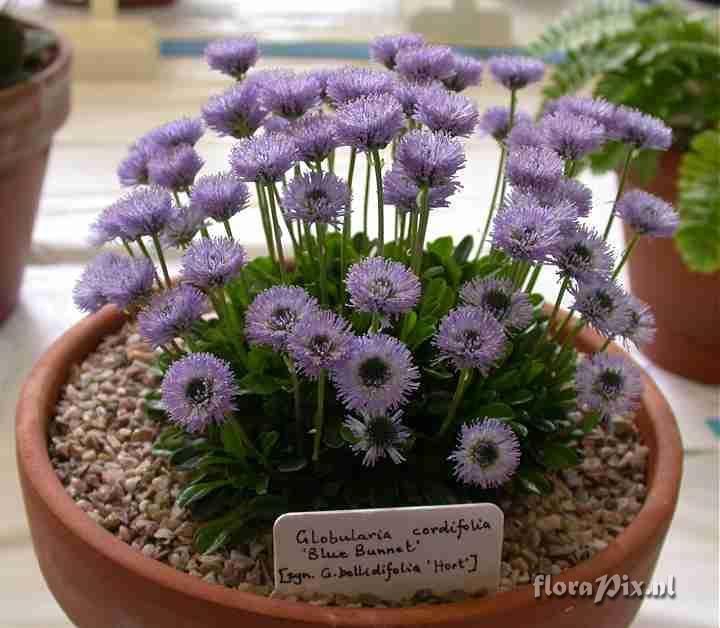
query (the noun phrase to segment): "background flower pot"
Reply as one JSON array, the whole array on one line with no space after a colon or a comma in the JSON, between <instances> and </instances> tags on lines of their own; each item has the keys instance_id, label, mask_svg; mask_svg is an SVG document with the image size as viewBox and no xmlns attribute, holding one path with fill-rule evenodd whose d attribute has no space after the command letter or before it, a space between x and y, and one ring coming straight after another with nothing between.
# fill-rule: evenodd
<instances>
[{"instance_id":1,"label":"background flower pot","mask_svg":"<svg viewBox=\"0 0 720 628\"><path fill-rule=\"evenodd\" d=\"M717 356L720 351L720 272L705 274L690 271L684 263L672 238L641 238L628 264L631 291L651 306L657 320L657 334L654 342L644 346L642 351L657 364L668 370L708 384L720 384L720 361ZM642 188L676 205L678 170L683 154L672 150L662 156L656 177L648 183L642 183L631 177L630 181L633 186ZM628 243L632 237L632 230L625 226L625 236Z\"/></svg>"},{"instance_id":2,"label":"background flower pot","mask_svg":"<svg viewBox=\"0 0 720 628\"><path fill-rule=\"evenodd\" d=\"M5 89L0 89L0 215L2 222L0 233L0 323L9 315L17 301L25 260L30 248L33 227L53 135L67 118L70 106L70 75L71 55L69 43L59 36L54 57L49 65L24 82Z\"/></svg>"},{"instance_id":3,"label":"background flower pot","mask_svg":"<svg viewBox=\"0 0 720 628\"><path fill-rule=\"evenodd\" d=\"M47 584L67 614L79 628L166 628L197 628L201 626L251 626L255 628L276 628L338 626L361 628L426 626L456 628L462 627L573 628L580 624L600 628L628 628L643 600L618 597L596 606L590 598L554 598L535 600L531 586L485 599L445 605L404 609L339 609L271 599L211 585L142 555L96 524L71 499L54 473L47 451L47 426L70 368L97 347L103 337L119 329L125 319L115 308L107 307L70 329L38 362L22 392L17 411L17 457L22 487L36 553ZM669 406L651 380L645 375L645 391L637 420L645 443L650 449L647 501L635 521L604 551L556 579L564 581L594 581L602 575L627 575L634 580L650 580L676 505L681 476L682 448L677 426ZM583 351L599 349L601 340L590 332L583 332L576 341Z\"/></svg>"}]
</instances>

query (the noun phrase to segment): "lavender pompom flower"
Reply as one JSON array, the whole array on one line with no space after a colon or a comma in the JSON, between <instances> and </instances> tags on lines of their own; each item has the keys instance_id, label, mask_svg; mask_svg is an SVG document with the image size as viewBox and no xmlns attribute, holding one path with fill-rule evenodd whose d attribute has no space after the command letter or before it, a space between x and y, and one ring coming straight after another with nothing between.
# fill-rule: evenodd
<instances>
[{"instance_id":1,"label":"lavender pompom flower","mask_svg":"<svg viewBox=\"0 0 720 628\"><path fill-rule=\"evenodd\" d=\"M546 139L547 146L551 148L566 160L577 160L599 149L606 139L606 132L604 127L591 118L563 112L545 116L540 122Z\"/></svg>"},{"instance_id":2,"label":"lavender pompom flower","mask_svg":"<svg viewBox=\"0 0 720 628\"><path fill-rule=\"evenodd\" d=\"M553 189L545 191L540 197L544 204L551 206L557 206L570 203L573 206L578 217L587 217L592 209L592 191L585 185L576 179L561 178Z\"/></svg>"},{"instance_id":3,"label":"lavender pompom flower","mask_svg":"<svg viewBox=\"0 0 720 628\"><path fill-rule=\"evenodd\" d=\"M115 203L119 228L124 235L126 240L135 240L143 236L152 236L161 232L173 215L173 205L172 198L167 190L156 186L145 186L136 188Z\"/></svg>"},{"instance_id":4,"label":"lavender pompom flower","mask_svg":"<svg viewBox=\"0 0 720 628\"><path fill-rule=\"evenodd\" d=\"M450 92L441 87L437 87L424 90L418 94L414 119L423 124L432 131L445 132L452 136L459 137L468 137L476 128L479 116L477 107L473 101L463 95Z\"/></svg>"},{"instance_id":5,"label":"lavender pompom flower","mask_svg":"<svg viewBox=\"0 0 720 628\"><path fill-rule=\"evenodd\" d=\"M632 295L628 295L628 300L627 304L629 317L629 322L626 328L621 331L620 335L626 343L632 343L639 347L651 343L654 339L656 331L656 327L655 318L649 306L645 303Z\"/></svg>"},{"instance_id":6,"label":"lavender pompom flower","mask_svg":"<svg viewBox=\"0 0 720 628\"><path fill-rule=\"evenodd\" d=\"M419 186L437 187L451 184L456 173L465 166L465 153L459 141L446 133L438 133L418 130L407 133L397 145L395 157L395 166L399 167L412 180Z\"/></svg>"},{"instance_id":7,"label":"lavender pompom flower","mask_svg":"<svg viewBox=\"0 0 720 628\"><path fill-rule=\"evenodd\" d=\"M411 47L400 50L395 57L396 65L395 69L400 75L409 80L425 82L448 79L453 75L455 67L455 59L451 49L445 46L426 45L419 47Z\"/></svg>"},{"instance_id":8,"label":"lavender pompom flower","mask_svg":"<svg viewBox=\"0 0 720 628\"><path fill-rule=\"evenodd\" d=\"M370 45L370 53L373 60L382 64L387 68L391 70L395 68L396 62L396 57L399 51L408 48L414 48L424 46L425 42L423 35L416 33L407 33L407 34L384 36L377 37Z\"/></svg>"},{"instance_id":9,"label":"lavender pompom flower","mask_svg":"<svg viewBox=\"0 0 720 628\"><path fill-rule=\"evenodd\" d=\"M91 224L90 229L89 241L91 245L99 247L116 239L129 239L130 234L125 231L123 206L120 202L116 202L111 205L103 209L99 217Z\"/></svg>"},{"instance_id":10,"label":"lavender pompom flower","mask_svg":"<svg viewBox=\"0 0 720 628\"><path fill-rule=\"evenodd\" d=\"M393 316L405 313L415 307L419 301L421 293L421 284L419 278L409 269L401 263L385 259L381 257L369 257L351 266L347 274L346 283L350 298L351 306L358 311L387 316Z\"/></svg>"},{"instance_id":11,"label":"lavender pompom flower","mask_svg":"<svg viewBox=\"0 0 720 628\"><path fill-rule=\"evenodd\" d=\"M444 79L443 83L447 89L456 92L460 92L471 86L479 85L481 81L483 69L483 64L479 61L471 57L454 54L454 66L452 75Z\"/></svg>"},{"instance_id":12,"label":"lavender pompom flower","mask_svg":"<svg viewBox=\"0 0 720 628\"><path fill-rule=\"evenodd\" d=\"M206 215L198 207L191 205L184 207L174 206L172 215L166 224L161 235L161 241L168 246L184 248L188 246L199 231L205 227L205 223Z\"/></svg>"},{"instance_id":13,"label":"lavender pompom flower","mask_svg":"<svg viewBox=\"0 0 720 628\"><path fill-rule=\"evenodd\" d=\"M204 216L219 222L228 220L247 207L250 200L250 195L247 185L231 173L221 173L223 174L207 175L202 177L196 182L191 191L190 202L191 207Z\"/></svg>"},{"instance_id":14,"label":"lavender pompom flower","mask_svg":"<svg viewBox=\"0 0 720 628\"><path fill-rule=\"evenodd\" d=\"M668 150L672 143L672 130L660 119L643 113L635 109L623 106L618 106L609 124L608 130L611 138L630 145L638 149Z\"/></svg>"},{"instance_id":15,"label":"lavender pompom flower","mask_svg":"<svg viewBox=\"0 0 720 628\"><path fill-rule=\"evenodd\" d=\"M393 93L396 80L392 73L368 68L346 67L333 72L328 78L326 90L327 96L336 107L360 97Z\"/></svg>"},{"instance_id":16,"label":"lavender pompom flower","mask_svg":"<svg viewBox=\"0 0 720 628\"><path fill-rule=\"evenodd\" d=\"M277 351L286 351L288 337L297 322L318 309L317 300L312 297L302 288L294 286L276 286L259 293L248 308L246 315L246 335L250 344L270 346Z\"/></svg>"},{"instance_id":17,"label":"lavender pompom flower","mask_svg":"<svg viewBox=\"0 0 720 628\"><path fill-rule=\"evenodd\" d=\"M640 371L631 363L622 356L604 353L596 353L580 362L576 371L576 388L579 405L587 411L596 412L606 418L625 415L637 408L643 387Z\"/></svg>"},{"instance_id":18,"label":"lavender pompom flower","mask_svg":"<svg viewBox=\"0 0 720 628\"><path fill-rule=\"evenodd\" d=\"M203 118L207 126L215 131L221 136L229 136L240 139L250 136L261 126L266 117L268 112L259 97L260 91L257 85L253 83L244 82L234 86L221 94L211 97L202 109Z\"/></svg>"},{"instance_id":19,"label":"lavender pompom flower","mask_svg":"<svg viewBox=\"0 0 720 628\"><path fill-rule=\"evenodd\" d=\"M563 96L548 103L544 110L545 115L551 115L557 113L570 114L576 116L586 117L595 121L606 129L610 128L616 109L615 105L601 98L595 99L596 98L573 96Z\"/></svg>"},{"instance_id":20,"label":"lavender pompom flower","mask_svg":"<svg viewBox=\"0 0 720 628\"><path fill-rule=\"evenodd\" d=\"M204 134L204 128L203 121L198 118L189 118L185 117L180 119L166 123L154 129L144 136L141 140L153 145L167 149L173 148L182 145L187 145L194 146Z\"/></svg>"},{"instance_id":21,"label":"lavender pompom flower","mask_svg":"<svg viewBox=\"0 0 720 628\"><path fill-rule=\"evenodd\" d=\"M478 278L464 284L461 289L460 297L467 304L482 308L488 312L508 330L523 330L533 321L533 307L527 295L522 291L516 290L510 280L483 279Z\"/></svg>"},{"instance_id":22,"label":"lavender pompom flower","mask_svg":"<svg viewBox=\"0 0 720 628\"><path fill-rule=\"evenodd\" d=\"M492 236L493 246L503 251L513 259L529 262L547 262L562 238L561 225L560 221L552 219L554 214L534 200L532 196L526 195L512 195L511 204L501 209L495 216Z\"/></svg>"},{"instance_id":23,"label":"lavender pompom flower","mask_svg":"<svg viewBox=\"0 0 720 628\"><path fill-rule=\"evenodd\" d=\"M338 70L331 68L319 68L309 72L309 75L313 77L318 83L320 87L320 94L322 99L327 100L327 85L328 79Z\"/></svg>"},{"instance_id":24,"label":"lavender pompom flower","mask_svg":"<svg viewBox=\"0 0 720 628\"><path fill-rule=\"evenodd\" d=\"M195 149L189 145L182 145L155 153L148 163L149 181L154 184L173 191L187 190L192 185L197 174L203 166L204 162Z\"/></svg>"},{"instance_id":25,"label":"lavender pompom flower","mask_svg":"<svg viewBox=\"0 0 720 628\"><path fill-rule=\"evenodd\" d=\"M338 394L348 409L371 414L378 414L394 410L408 401L410 394L418 388L419 372L413 361L412 352L400 341L383 333L354 338L348 357L332 370L332 378L338 390Z\"/></svg>"},{"instance_id":26,"label":"lavender pompom flower","mask_svg":"<svg viewBox=\"0 0 720 628\"><path fill-rule=\"evenodd\" d=\"M514 432L507 424L495 419L484 418L462 426L458 441L458 448L449 456L449 460L455 464L455 475L460 482L485 489L497 488L511 479L516 472L520 463L521 455L520 443Z\"/></svg>"},{"instance_id":27,"label":"lavender pompom flower","mask_svg":"<svg viewBox=\"0 0 720 628\"><path fill-rule=\"evenodd\" d=\"M201 432L212 424L221 425L235 409L233 401L239 392L233 373L228 363L208 353L194 353L173 363L163 379L161 389L162 401L170 417L171 421L191 433Z\"/></svg>"},{"instance_id":28,"label":"lavender pompom flower","mask_svg":"<svg viewBox=\"0 0 720 628\"><path fill-rule=\"evenodd\" d=\"M301 220L310 224L317 224L334 225L339 224L349 211L351 198L349 188L346 183L330 172L311 172L293 178L288 185L283 195L283 207L286 218Z\"/></svg>"},{"instance_id":29,"label":"lavender pompom flower","mask_svg":"<svg viewBox=\"0 0 720 628\"><path fill-rule=\"evenodd\" d=\"M492 137L499 142L504 141L507 136L510 129L510 110L506 107L489 107L482 115L478 123L479 128L483 133ZM532 119L530 115L524 112L516 111L514 115L513 129L520 125L527 125L532 124Z\"/></svg>"},{"instance_id":30,"label":"lavender pompom flower","mask_svg":"<svg viewBox=\"0 0 720 628\"><path fill-rule=\"evenodd\" d=\"M393 93L396 98L400 103L403 110L407 118L412 118L415 114L418 97L426 90L432 87L432 85L400 79L396 81Z\"/></svg>"},{"instance_id":31,"label":"lavender pompom flower","mask_svg":"<svg viewBox=\"0 0 720 628\"><path fill-rule=\"evenodd\" d=\"M527 147L538 148L547 148L545 135L541 127L529 121L519 120L510 131L507 136L507 145L510 151L520 151Z\"/></svg>"},{"instance_id":32,"label":"lavender pompom flower","mask_svg":"<svg viewBox=\"0 0 720 628\"><path fill-rule=\"evenodd\" d=\"M546 193L554 188L563 175L564 164L561 158L551 149L540 147L523 147L510 151L506 168L506 175L509 181L514 187L539 194Z\"/></svg>"},{"instance_id":33,"label":"lavender pompom flower","mask_svg":"<svg viewBox=\"0 0 720 628\"><path fill-rule=\"evenodd\" d=\"M505 350L506 338L503 325L486 309L470 305L455 307L441 321L433 343L438 350L442 360L449 360L456 369L477 369L483 374L493 367Z\"/></svg>"},{"instance_id":34,"label":"lavender pompom flower","mask_svg":"<svg viewBox=\"0 0 720 628\"><path fill-rule=\"evenodd\" d=\"M641 190L632 190L625 193L619 201L616 208L616 213L639 235L664 238L671 237L677 229L679 224L679 217L673 206L667 203L658 197Z\"/></svg>"},{"instance_id":35,"label":"lavender pompom flower","mask_svg":"<svg viewBox=\"0 0 720 628\"><path fill-rule=\"evenodd\" d=\"M287 348L295 363L306 377L316 381L323 369L331 369L346 357L350 349L353 336L351 332L349 323L331 311L325 310L319 310L306 316L297 322L288 338Z\"/></svg>"},{"instance_id":36,"label":"lavender pompom flower","mask_svg":"<svg viewBox=\"0 0 720 628\"><path fill-rule=\"evenodd\" d=\"M148 163L154 153L152 144L146 140L141 139L130 147L127 157L122 161L118 167L117 172L118 179L121 185L126 186L134 186L147 184L149 180Z\"/></svg>"},{"instance_id":37,"label":"lavender pompom flower","mask_svg":"<svg viewBox=\"0 0 720 628\"><path fill-rule=\"evenodd\" d=\"M230 158L232 170L241 180L254 182L271 183L280 179L293 165L297 157L297 148L294 140L286 134L274 132L243 139L238 142L233 149Z\"/></svg>"},{"instance_id":38,"label":"lavender pompom flower","mask_svg":"<svg viewBox=\"0 0 720 628\"><path fill-rule=\"evenodd\" d=\"M606 243L598 233L581 225L574 233L568 234L559 244L553 255L553 262L557 267L561 276L583 282L587 282L597 277L610 277L614 267L614 255Z\"/></svg>"},{"instance_id":39,"label":"lavender pompom flower","mask_svg":"<svg viewBox=\"0 0 720 628\"><path fill-rule=\"evenodd\" d=\"M573 309L581 314L584 321L593 327L606 338L613 338L619 335L628 328L630 321L629 297L626 292L611 280L601 277L597 277L581 283L571 291L575 299Z\"/></svg>"},{"instance_id":40,"label":"lavender pompom flower","mask_svg":"<svg viewBox=\"0 0 720 628\"><path fill-rule=\"evenodd\" d=\"M187 249L182 258L182 267L181 274L183 281L201 289L207 290L227 284L238 275L247 263L247 256L243 247L236 242L225 237L217 238L203 238L193 244Z\"/></svg>"},{"instance_id":41,"label":"lavender pompom flower","mask_svg":"<svg viewBox=\"0 0 720 628\"><path fill-rule=\"evenodd\" d=\"M250 68L255 65L259 57L257 41L251 37L241 37L218 40L210 43L205 50L205 58L210 68L237 79L241 79Z\"/></svg>"},{"instance_id":42,"label":"lavender pompom flower","mask_svg":"<svg viewBox=\"0 0 720 628\"><path fill-rule=\"evenodd\" d=\"M538 82L543 78L545 70L545 64L540 60L529 57L513 56L503 55L491 58L488 63L490 72L495 80L507 88L513 90L522 88L532 83Z\"/></svg>"},{"instance_id":43,"label":"lavender pompom flower","mask_svg":"<svg viewBox=\"0 0 720 628\"><path fill-rule=\"evenodd\" d=\"M157 295L152 299L148 307L138 313L138 330L141 336L154 348L159 348L188 333L196 322L200 320L206 309L206 298L204 294L195 288L186 284L182 284Z\"/></svg>"},{"instance_id":44,"label":"lavender pompom flower","mask_svg":"<svg viewBox=\"0 0 720 628\"><path fill-rule=\"evenodd\" d=\"M289 120L295 120L301 117L308 111L321 102L321 86L315 78L308 74L287 73L283 75L273 77L269 80L263 82L261 91L263 104L270 111Z\"/></svg>"},{"instance_id":45,"label":"lavender pompom flower","mask_svg":"<svg viewBox=\"0 0 720 628\"><path fill-rule=\"evenodd\" d=\"M291 121L278 115L273 114L264 119L262 126L265 131L269 133L284 133L289 135L291 131L292 125Z\"/></svg>"},{"instance_id":46,"label":"lavender pompom flower","mask_svg":"<svg viewBox=\"0 0 720 628\"><path fill-rule=\"evenodd\" d=\"M382 413L373 415L361 412L362 420L349 416L343 424L357 441L351 447L353 451L359 454L364 454L363 465L373 467L380 460L387 457L395 464L400 464L406 460L400 450L411 436L411 432L401 423L402 411L398 410L393 414Z\"/></svg>"},{"instance_id":47,"label":"lavender pompom flower","mask_svg":"<svg viewBox=\"0 0 720 628\"><path fill-rule=\"evenodd\" d=\"M386 205L392 205L402 212L409 212L420 211L417 202L420 189L416 182L408 177L402 169L397 167L392 169L384 175L383 183L384 201ZM459 183L454 182L444 185L430 188L428 195L428 208L431 209L448 207L450 197L461 187Z\"/></svg>"},{"instance_id":48,"label":"lavender pompom flower","mask_svg":"<svg viewBox=\"0 0 720 628\"><path fill-rule=\"evenodd\" d=\"M336 118L338 138L339 144L353 147L362 152L370 152L384 148L391 142L404 127L405 117L401 106L395 97L389 94L383 94L376 96L369 96L356 99L338 108Z\"/></svg>"},{"instance_id":49,"label":"lavender pompom flower","mask_svg":"<svg viewBox=\"0 0 720 628\"><path fill-rule=\"evenodd\" d=\"M309 164L315 164L327 158L338 145L337 130L334 118L327 115L317 114L319 115L307 115L292 125L291 133L296 143L298 154L298 159Z\"/></svg>"}]
</instances>

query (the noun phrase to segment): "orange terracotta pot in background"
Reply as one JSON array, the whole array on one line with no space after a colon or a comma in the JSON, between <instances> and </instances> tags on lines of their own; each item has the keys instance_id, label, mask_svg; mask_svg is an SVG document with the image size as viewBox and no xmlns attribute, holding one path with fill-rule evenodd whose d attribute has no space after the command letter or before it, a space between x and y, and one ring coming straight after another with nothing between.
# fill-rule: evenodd
<instances>
[{"instance_id":1,"label":"orange terracotta pot in background","mask_svg":"<svg viewBox=\"0 0 720 628\"><path fill-rule=\"evenodd\" d=\"M33 229L53 135L66 120L70 107L70 76L71 54L69 42L58 36L57 50L51 63L27 81L0 91L0 252L0 323L8 316L16 304L25 263L30 247ZM28 24L36 29L40 26Z\"/></svg>"},{"instance_id":2,"label":"orange terracotta pot in background","mask_svg":"<svg viewBox=\"0 0 720 628\"><path fill-rule=\"evenodd\" d=\"M663 368L707 384L720 384L720 272L705 274L690 271L684 263L672 238L640 238L628 264L631 292L650 305L657 320L657 333L654 341L642 347L642 352ZM654 179L646 183L630 178L631 186L642 188L676 205L678 170L683 154L672 150L662 155L658 172ZM634 236L631 229L625 226L626 242Z\"/></svg>"},{"instance_id":3,"label":"orange terracotta pot in background","mask_svg":"<svg viewBox=\"0 0 720 628\"><path fill-rule=\"evenodd\" d=\"M18 405L16 436L19 473L36 555L48 586L72 621L80 628L207 628L218 626L246 626L254 628L370 627L521 628L628 628L643 600L619 596L596 606L590 598L534 598L532 587L468 602L403 609L359 609L323 608L301 603L272 599L212 585L142 555L96 524L71 499L54 473L47 451L47 427L70 369L98 346L103 337L118 330L125 320L117 310L108 307L78 324L61 337L37 364L26 383ZM644 374L645 390L637 418L643 440L650 450L647 499L636 519L607 549L554 580L592 582L603 575L627 575L633 580L650 581L676 506L682 471L682 444L671 409L652 381ZM598 350L602 340L585 330L576 341L582 351Z\"/></svg>"}]
</instances>

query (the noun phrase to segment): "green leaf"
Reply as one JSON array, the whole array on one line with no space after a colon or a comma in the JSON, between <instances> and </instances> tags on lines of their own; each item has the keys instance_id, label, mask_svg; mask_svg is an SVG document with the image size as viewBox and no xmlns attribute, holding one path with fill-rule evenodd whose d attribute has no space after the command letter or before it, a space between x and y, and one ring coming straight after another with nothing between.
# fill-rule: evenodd
<instances>
[{"instance_id":1,"label":"green leaf","mask_svg":"<svg viewBox=\"0 0 720 628\"><path fill-rule=\"evenodd\" d=\"M224 450L236 458L241 459L245 459L247 455L246 447L239 424L236 419L231 418L222 425L220 435Z\"/></svg>"},{"instance_id":2,"label":"green leaf","mask_svg":"<svg viewBox=\"0 0 720 628\"><path fill-rule=\"evenodd\" d=\"M444 261L448 260L453 254L453 238L447 235L446 237L442 237L430 243L427 247L428 251L436 254Z\"/></svg>"},{"instance_id":3,"label":"green leaf","mask_svg":"<svg viewBox=\"0 0 720 628\"><path fill-rule=\"evenodd\" d=\"M475 412L479 417L483 417L503 419L503 418L510 419L514 418L515 414L511 407L505 403L501 403L493 403L482 406L476 409Z\"/></svg>"},{"instance_id":4,"label":"green leaf","mask_svg":"<svg viewBox=\"0 0 720 628\"><path fill-rule=\"evenodd\" d=\"M266 455L268 455L277 443L280 437L279 433L275 431L269 432L264 432L260 435L259 439L260 445L260 450Z\"/></svg>"},{"instance_id":5,"label":"green leaf","mask_svg":"<svg viewBox=\"0 0 720 628\"><path fill-rule=\"evenodd\" d=\"M453 252L453 257L458 264L463 264L467 262L470 254L474 247L474 241L472 236L468 235L462 239Z\"/></svg>"},{"instance_id":6,"label":"green leaf","mask_svg":"<svg viewBox=\"0 0 720 628\"><path fill-rule=\"evenodd\" d=\"M280 473L295 473L300 471L306 468L308 464L308 458L299 456L298 457L290 458L286 460L279 464L277 468Z\"/></svg>"},{"instance_id":7,"label":"green leaf","mask_svg":"<svg viewBox=\"0 0 720 628\"><path fill-rule=\"evenodd\" d=\"M233 535L245 525L247 518L240 512L234 512L202 525L195 531L194 540L195 549L202 554L212 554L220 549L229 542Z\"/></svg>"},{"instance_id":8,"label":"green leaf","mask_svg":"<svg viewBox=\"0 0 720 628\"><path fill-rule=\"evenodd\" d=\"M272 395L283 389L284 381L273 377L257 373L250 373L240 379L239 383L240 391L239 395L257 394L258 395Z\"/></svg>"},{"instance_id":9,"label":"green leaf","mask_svg":"<svg viewBox=\"0 0 720 628\"><path fill-rule=\"evenodd\" d=\"M503 400L507 403L511 405L520 405L526 403L530 401L534 398L533 391L526 389L522 389L514 391L508 394L503 395Z\"/></svg>"},{"instance_id":10,"label":"green leaf","mask_svg":"<svg viewBox=\"0 0 720 628\"><path fill-rule=\"evenodd\" d=\"M207 496L219 488L227 486L231 483L227 480L218 480L209 482L200 482L191 484L181 491L176 500L176 505L181 508L186 508L191 504Z\"/></svg>"},{"instance_id":11,"label":"green leaf","mask_svg":"<svg viewBox=\"0 0 720 628\"><path fill-rule=\"evenodd\" d=\"M542 458L543 462L548 469L552 471L575 466L581 461L575 449L559 443L546 443L542 450Z\"/></svg>"}]
</instances>

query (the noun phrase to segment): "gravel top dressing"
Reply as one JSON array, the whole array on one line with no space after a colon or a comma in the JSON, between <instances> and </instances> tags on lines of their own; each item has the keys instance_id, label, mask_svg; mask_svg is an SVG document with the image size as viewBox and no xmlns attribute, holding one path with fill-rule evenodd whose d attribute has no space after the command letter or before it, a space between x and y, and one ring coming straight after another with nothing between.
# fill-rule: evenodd
<instances>
[{"instance_id":1,"label":"gravel top dressing","mask_svg":"<svg viewBox=\"0 0 720 628\"><path fill-rule=\"evenodd\" d=\"M271 534L254 539L231 550L209 555L195 554L192 543L195 525L174 502L183 484L183 476L150 451L161 426L145 415L143 396L160 385L159 376L150 368L155 358L130 325L120 332L105 339L97 351L74 369L58 403L56 417L50 424L50 456L59 478L79 507L100 525L143 554L215 584L266 595L273 595ZM632 520L641 509L646 493L645 479L648 449L639 442L639 435L632 421L616 420L612 434L599 427L584 441L585 458L581 466L555 477L555 492L547 497L527 496L503 500L499 503L505 514L505 534L501 572L501 591L507 591L531 583L537 574L556 575L602 551ZM309 598L311 604L360 607L396 605L366 596L354 598L335 595ZM421 592L401 605L459 600L469 596L462 592L438 597L429 592Z\"/></svg>"}]
</instances>

